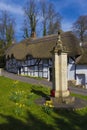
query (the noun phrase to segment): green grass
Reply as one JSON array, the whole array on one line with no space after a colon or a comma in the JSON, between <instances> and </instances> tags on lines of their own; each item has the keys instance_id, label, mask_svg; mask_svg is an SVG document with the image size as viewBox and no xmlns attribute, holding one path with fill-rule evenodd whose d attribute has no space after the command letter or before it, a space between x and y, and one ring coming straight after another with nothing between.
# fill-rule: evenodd
<instances>
[{"instance_id":1,"label":"green grass","mask_svg":"<svg viewBox=\"0 0 87 130\"><path fill-rule=\"evenodd\" d=\"M80 110L75 111L61 110L51 110L49 114L45 111L44 111L43 107L35 103L35 100L43 96L49 95L50 91L50 89L46 87L40 86L32 85L25 83L18 81L20 82L17 82L8 78L2 77L0 77L0 130L69 130L86 130L87 128L87 108ZM87 100L87 96L84 96L78 95L80 98L85 98L83 99ZM72 94L75 96L77 96L76 94Z\"/></svg>"},{"instance_id":2,"label":"green grass","mask_svg":"<svg viewBox=\"0 0 87 130\"><path fill-rule=\"evenodd\" d=\"M76 94L72 93L71 96L74 96L82 99L87 100L87 96L82 95L78 94Z\"/></svg>"}]
</instances>

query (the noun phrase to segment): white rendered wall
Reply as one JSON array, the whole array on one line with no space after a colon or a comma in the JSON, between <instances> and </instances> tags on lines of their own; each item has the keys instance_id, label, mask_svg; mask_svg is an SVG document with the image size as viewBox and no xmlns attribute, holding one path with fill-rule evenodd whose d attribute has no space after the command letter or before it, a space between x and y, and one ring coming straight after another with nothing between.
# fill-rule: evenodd
<instances>
[{"instance_id":1,"label":"white rendered wall","mask_svg":"<svg viewBox=\"0 0 87 130\"><path fill-rule=\"evenodd\" d=\"M69 57L68 70L68 80L74 80L75 78L75 66L74 61L70 58Z\"/></svg>"},{"instance_id":2,"label":"white rendered wall","mask_svg":"<svg viewBox=\"0 0 87 130\"><path fill-rule=\"evenodd\" d=\"M85 85L87 89L87 65L77 65L76 68L76 74L84 74L85 76ZM80 79L77 79L77 84L80 82L78 80Z\"/></svg>"}]
</instances>

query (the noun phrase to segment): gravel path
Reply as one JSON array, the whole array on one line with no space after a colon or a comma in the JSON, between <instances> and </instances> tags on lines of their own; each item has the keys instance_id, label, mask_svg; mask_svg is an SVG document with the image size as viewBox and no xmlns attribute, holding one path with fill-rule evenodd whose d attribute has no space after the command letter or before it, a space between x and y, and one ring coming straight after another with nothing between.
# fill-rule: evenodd
<instances>
[{"instance_id":1,"label":"gravel path","mask_svg":"<svg viewBox=\"0 0 87 130\"><path fill-rule=\"evenodd\" d=\"M10 73L4 70L3 69L2 74L5 78L6 77L16 80L23 81L21 82L26 82L30 84L39 84L40 85L52 87L52 82L50 82L44 79L42 80L41 78L40 80L38 79L31 78L17 75L17 74Z\"/></svg>"}]
</instances>

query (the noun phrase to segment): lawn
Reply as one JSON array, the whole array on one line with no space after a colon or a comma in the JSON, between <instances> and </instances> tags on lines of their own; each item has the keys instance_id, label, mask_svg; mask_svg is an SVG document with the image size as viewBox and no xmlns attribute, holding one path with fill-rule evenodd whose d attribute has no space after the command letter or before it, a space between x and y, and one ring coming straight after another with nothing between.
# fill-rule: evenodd
<instances>
[{"instance_id":1,"label":"lawn","mask_svg":"<svg viewBox=\"0 0 87 130\"><path fill-rule=\"evenodd\" d=\"M44 107L39 105L35 103L35 100L43 96L48 95L49 95L50 91L50 89L46 87L40 86L32 85L18 81L15 81L8 78L2 77L0 77L0 130L69 130L86 130L87 128L87 108L80 110L73 111L63 110L56 110L53 108L44 109L46 108ZM77 95L81 98L83 98L86 100L87 100L87 96L85 96ZM78 96L76 95L74 94L74 96Z\"/></svg>"}]
</instances>

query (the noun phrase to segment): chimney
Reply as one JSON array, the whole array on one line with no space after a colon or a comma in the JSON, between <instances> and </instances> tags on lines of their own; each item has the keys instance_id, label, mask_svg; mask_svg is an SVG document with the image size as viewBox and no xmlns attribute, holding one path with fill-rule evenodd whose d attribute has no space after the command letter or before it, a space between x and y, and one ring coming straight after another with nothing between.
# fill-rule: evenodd
<instances>
[{"instance_id":1,"label":"chimney","mask_svg":"<svg viewBox=\"0 0 87 130\"><path fill-rule=\"evenodd\" d=\"M36 33L34 32L31 33L31 38L36 38Z\"/></svg>"}]
</instances>

